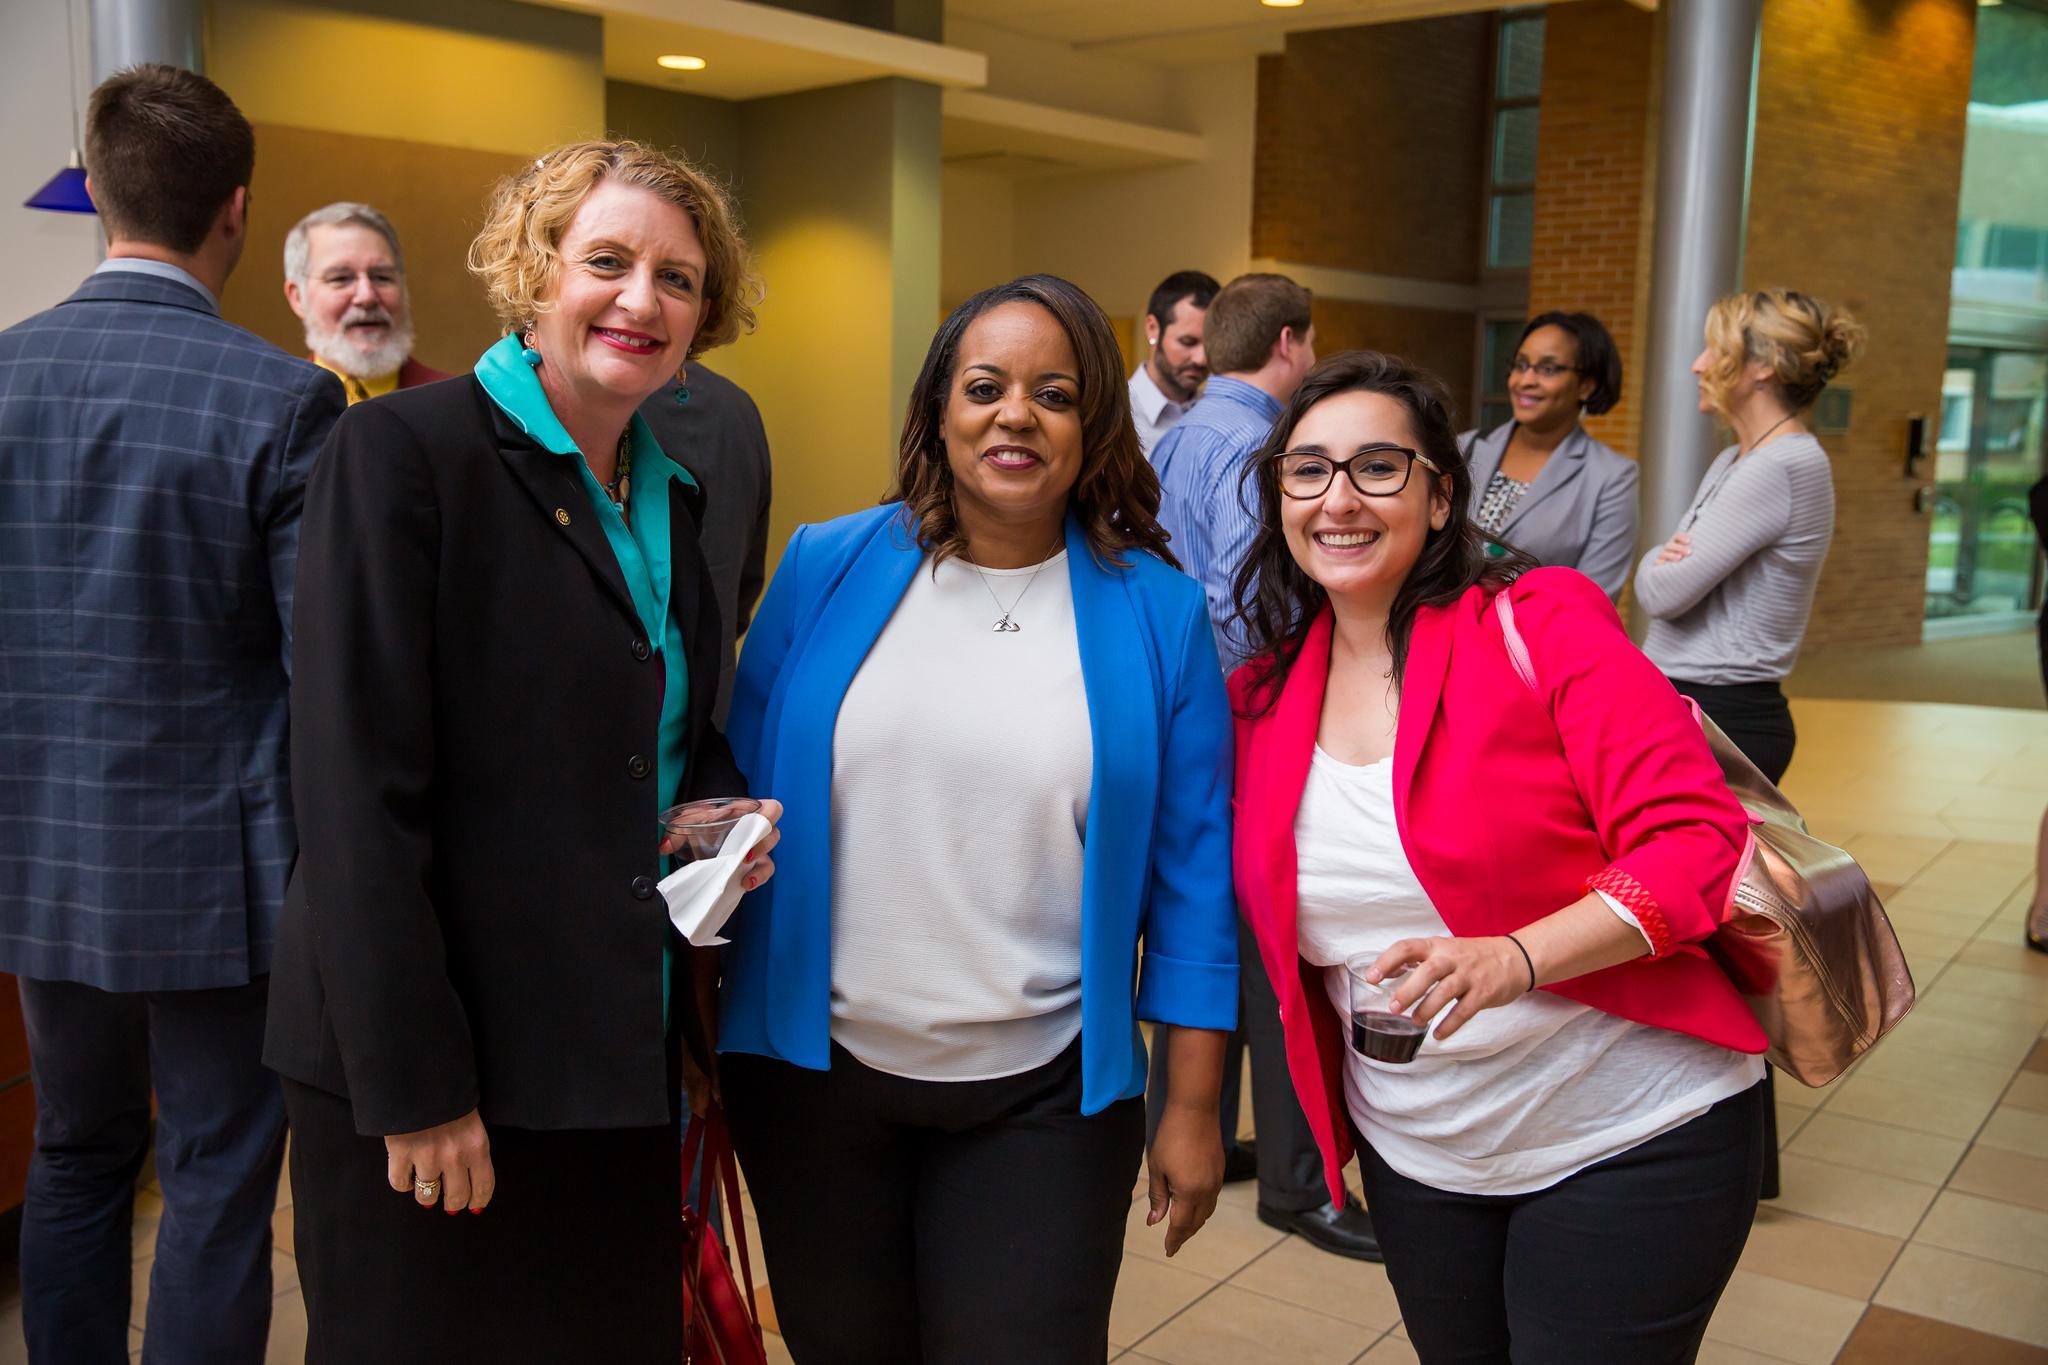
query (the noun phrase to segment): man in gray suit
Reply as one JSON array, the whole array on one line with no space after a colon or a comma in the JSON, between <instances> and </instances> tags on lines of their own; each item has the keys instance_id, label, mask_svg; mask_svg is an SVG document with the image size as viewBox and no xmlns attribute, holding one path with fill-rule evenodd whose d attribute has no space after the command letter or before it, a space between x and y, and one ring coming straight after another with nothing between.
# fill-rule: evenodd
<instances>
[{"instance_id":1,"label":"man in gray suit","mask_svg":"<svg viewBox=\"0 0 2048 1365\"><path fill-rule=\"evenodd\" d=\"M151 1361L257 1365L265 1356L272 1297L270 1230L286 1124L278 1081L260 1065L273 934L296 844L286 765L290 625L302 491L317 450L345 405L338 380L221 319L217 299L245 244L254 132L227 96L203 76L149 64L116 74L92 93L87 125L88 184L109 239L109 259L64 303L0 333L0 669L0 969L18 975L38 1114L20 1237L23 1326L31 1361L83 1365L129 1360L132 1207L154 1115L157 1170L166 1206L156 1246L145 1332Z\"/></svg>"},{"instance_id":2,"label":"man in gray suit","mask_svg":"<svg viewBox=\"0 0 2048 1365\"><path fill-rule=\"evenodd\" d=\"M656 393L640 410L664 452L690 471L705 492L706 504L700 539L723 616L724 650L715 717L722 726L731 695L735 640L744 634L764 585L772 486L769 446L758 408L744 389L698 362L690 362L679 385Z\"/></svg>"}]
</instances>

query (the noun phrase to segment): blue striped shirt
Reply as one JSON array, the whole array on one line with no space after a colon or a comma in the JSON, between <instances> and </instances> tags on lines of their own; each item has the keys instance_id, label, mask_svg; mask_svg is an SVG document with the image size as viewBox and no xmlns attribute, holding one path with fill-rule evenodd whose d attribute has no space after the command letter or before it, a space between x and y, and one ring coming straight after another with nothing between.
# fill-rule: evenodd
<instances>
[{"instance_id":1,"label":"blue striped shirt","mask_svg":"<svg viewBox=\"0 0 2048 1365\"><path fill-rule=\"evenodd\" d=\"M1255 491L1241 478L1251 457L1266 440L1283 409L1279 400L1252 384L1229 376L1214 376L1182 419L1162 436L1150 455L1163 483L1160 520L1171 537L1171 548L1187 573L1203 584L1219 659L1228 673L1247 655L1241 628L1230 622L1235 613L1233 582L1258 528Z\"/></svg>"}]
</instances>

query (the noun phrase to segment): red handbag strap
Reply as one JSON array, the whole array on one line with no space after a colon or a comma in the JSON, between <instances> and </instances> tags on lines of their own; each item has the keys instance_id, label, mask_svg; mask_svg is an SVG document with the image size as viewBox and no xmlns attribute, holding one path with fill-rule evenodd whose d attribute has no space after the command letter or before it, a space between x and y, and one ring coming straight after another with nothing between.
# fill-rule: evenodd
<instances>
[{"instance_id":1,"label":"red handbag strap","mask_svg":"<svg viewBox=\"0 0 2048 1365\"><path fill-rule=\"evenodd\" d=\"M758 1342L762 1333L736 1165L722 1109L714 1103L701 1118L695 1118L688 1126L682 1143L681 1164L684 1199L687 1206L691 1177L702 1157L700 1192L701 1211L697 1243L686 1249L685 1273L691 1291L685 1317L701 1302L701 1240L712 1236L711 1211L718 1206L722 1191L730 1236L737 1247L750 1324Z\"/></svg>"}]
</instances>

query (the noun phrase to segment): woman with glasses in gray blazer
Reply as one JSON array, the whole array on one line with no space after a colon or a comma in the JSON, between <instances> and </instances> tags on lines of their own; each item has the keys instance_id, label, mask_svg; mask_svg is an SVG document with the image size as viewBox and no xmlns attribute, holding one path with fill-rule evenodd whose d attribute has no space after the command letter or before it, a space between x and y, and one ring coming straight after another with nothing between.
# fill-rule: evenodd
<instances>
[{"instance_id":1,"label":"woman with glasses in gray blazer","mask_svg":"<svg viewBox=\"0 0 2048 1365\"><path fill-rule=\"evenodd\" d=\"M1459 439L1472 467L1470 514L1498 557L1509 544L1547 566L1573 567L1595 581L1612 598L1619 598L1634 558L1638 521L1638 471L1635 463L1590 436L1580 417L1608 412L1622 396L1622 364L1610 334L1596 318L1584 313L1547 312L1530 320L1519 337L1507 380L1514 417L1485 435L1470 431Z\"/></svg>"}]
</instances>

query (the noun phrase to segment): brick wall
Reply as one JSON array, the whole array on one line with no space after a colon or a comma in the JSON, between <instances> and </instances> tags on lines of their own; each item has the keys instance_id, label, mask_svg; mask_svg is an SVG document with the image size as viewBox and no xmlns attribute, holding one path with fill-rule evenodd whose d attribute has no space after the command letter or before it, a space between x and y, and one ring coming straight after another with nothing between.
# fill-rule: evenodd
<instances>
[{"instance_id":1,"label":"brick wall","mask_svg":"<svg viewBox=\"0 0 2048 1365\"><path fill-rule=\"evenodd\" d=\"M1467 313L1316 297L1313 308L1317 353L1322 356L1348 349L1387 350L1435 373L1449 388L1454 418L1460 430L1472 424L1471 403L1474 355L1474 315Z\"/></svg>"},{"instance_id":2,"label":"brick wall","mask_svg":"<svg viewBox=\"0 0 2048 1365\"><path fill-rule=\"evenodd\" d=\"M1621 0L1587 0L1548 8L1546 26L1534 226L1529 284L1529 314L1560 310L1591 312L1606 325L1623 354L1624 398L1612 411L1585 423L1592 435L1632 458L1639 448L1641 383L1651 254L1649 232L1653 218L1657 118L1655 16Z\"/></svg>"},{"instance_id":3,"label":"brick wall","mask_svg":"<svg viewBox=\"0 0 2048 1365\"><path fill-rule=\"evenodd\" d=\"M1748 288L1783 284L1850 307L1870 331L1865 354L1839 381L1853 390L1853 415L1846 435L1821 437L1834 461L1838 526L1807 635L1807 645L1907 643L1920 639L1929 522L1911 506L1918 481L1904 477L1903 455L1907 415L1938 414L1976 14L1975 0L1773 0L1765 6L1745 268Z\"/></svg>"},{"instance_id":4,"label":"brick wall","mask_svg":"<svg viewBox=\"0 0 2048 1365\"><path fill-rule=\"evenodd\" d=\"M1490 18L1484 14L1290 34L1283 54L1259 59L1252 256L1436 281L1471 282L1478 271L1490 54Z\"/></svg>"}]
</instances>

